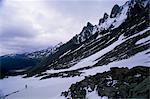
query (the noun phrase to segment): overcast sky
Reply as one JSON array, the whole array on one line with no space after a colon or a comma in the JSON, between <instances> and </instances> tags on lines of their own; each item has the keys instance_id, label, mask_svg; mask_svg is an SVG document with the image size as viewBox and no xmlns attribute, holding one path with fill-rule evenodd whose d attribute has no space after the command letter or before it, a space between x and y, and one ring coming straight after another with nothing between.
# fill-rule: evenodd
<instances>
[{"instance_id":1,"label":"overcast sky","mask_svg":"<svg viewBox=\"0 0 150 99\"><path fill-rule=\"evenodd\" d=\"M106 11L109 15L111 10L111 9L115 4L122 5L128 0L0 0L0 52L1 50L0 55L8 54L13 53L20 53L33 51L38 50L52 46L53 46L60 42L65 42L72 38L75 34L79 34L83 27L84 26L85 26L87 22L91 22L93 25L98 24L98 21L103 15Z\"/></svg>"}]
</instances>

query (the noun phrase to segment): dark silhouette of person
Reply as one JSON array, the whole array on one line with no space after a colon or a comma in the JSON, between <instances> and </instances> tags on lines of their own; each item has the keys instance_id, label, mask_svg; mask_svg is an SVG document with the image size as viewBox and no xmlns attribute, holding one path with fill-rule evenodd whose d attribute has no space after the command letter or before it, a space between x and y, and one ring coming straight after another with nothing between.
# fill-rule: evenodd
<instances>
[{"instance_id":1,"label":"dark silhouette of person","mask_svg":"<svg viewBox=\"0 0 150 99\"><path fill-rule=\"evenodd\" d=\"M27 85L25 85L25 88L27 88Z\"/></svg>"}]
</instances>

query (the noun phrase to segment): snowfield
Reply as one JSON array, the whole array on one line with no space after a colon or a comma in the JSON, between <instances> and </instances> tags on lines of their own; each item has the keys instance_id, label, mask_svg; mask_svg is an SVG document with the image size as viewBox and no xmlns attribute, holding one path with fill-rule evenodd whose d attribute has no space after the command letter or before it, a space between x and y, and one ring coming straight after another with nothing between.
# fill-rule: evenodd
<instances>
[{"instance_id":1,"label":"snowfield","mask_svg":"<svg viewBox=\"0 0 150 99\"><path fill-rule=\"evenodd\" d=\"M35 77L27 78L23 78L20 76L16 76L18 77L11 77L1 80L0 81L1 89L0 89L4 96L8 94L19 90L19 92L13 94L5 98L6 99L64 99L64 97L61 97L61 92L66 90L70 87L72 83L74 83L83 79L83 77L66 78L54 78L43 80L39 80L39 78L33 78ZM28 87L26 89L25 86L27 83Z\"/></svg>"},{"instance_id":2,"label":"snowfield","mask_svg":"<svg viewBox=\"0 0 150 99\"><path fill-rule=\"evenodd\" d=\"M60 96L62 92L68 89L71 85L71 84L81 80L84 79L84 76L94 75L97 73L102 73L102 72L110 70L111 67L126 67L131 68L135 66L141 66L139 65L145 66L149 66L148 61L148 57L150 57L146 54L145 53L149 51L150 51L150 50L147 50L135 55L136 56L131 57L128 59L113 62L107 65L96 67L93 68L88 70L84 70L81 72L85 72L80 77L76 77L70 78L72 77L66 78L53 78L42 80L38 80L41 78L37 77L39 78L30 77L32 78L22 78L21 76L13 77L6 78L2 80L0 80L0 89L1 94L6 95L8 94L19 90L19 92L13 94L5 98L8 99L50 99L64 99L65 97ZM99 99L98 97L96 98L96 92L93 92L88 95L88 99L93 99L94 96L94 99ZM80 63L81 66L86 64L83 63L85 62L82 62L83 64ZM102 97L102 99L107 99L107 97ZM28 88L25 88L26 83L28 86Z\"/></svg>"}]
</instances>

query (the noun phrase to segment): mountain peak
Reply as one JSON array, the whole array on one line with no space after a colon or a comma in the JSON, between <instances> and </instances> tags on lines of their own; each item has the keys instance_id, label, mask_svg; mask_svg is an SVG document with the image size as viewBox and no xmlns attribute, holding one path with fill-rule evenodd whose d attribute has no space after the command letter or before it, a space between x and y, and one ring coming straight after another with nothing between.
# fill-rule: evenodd
<instances>
[{"instance_id":1,"label":"mountain peak","mask_svg":"<svg viewBox=\"0 0 150 99\"><path fill-rule=\"evenodd\" d=\"M106 13L105 12L103 18L106 19L107 19L109 15Z\"/></svg>"},{"instance_id":2,"label":"mountain peak","mask_svg":"<svg viewBox=\"0 0 150 99\"><path fill-rule=\"evenodd\" d=\"M119 13L120 9L119 5L115 4L117 5L113 5L115 6L113 7L110 15L110 19L111 18L117 17L115 16Z\"/></svg>"},{"instance_id":3,"label":"mountain peak","mask_svg":"<svg viewBox=\"0 0 150 99\"><path fill-rule=\"evenodd\" d=\"M87 22L87 27L89 27L94 26L89 22Z\"/></svg>"},{"instance_id":4,"label":"mountain peak","mask_svg":"<svg viewBox=\"0 0 150 99\"><path fill-rule=\"evenodd\" d=\"M102 17L99 21L99 25L100 25L106 21L108 19L109 15L106 13L104 13L103 19Z\"/></svg>"}]
</instances>

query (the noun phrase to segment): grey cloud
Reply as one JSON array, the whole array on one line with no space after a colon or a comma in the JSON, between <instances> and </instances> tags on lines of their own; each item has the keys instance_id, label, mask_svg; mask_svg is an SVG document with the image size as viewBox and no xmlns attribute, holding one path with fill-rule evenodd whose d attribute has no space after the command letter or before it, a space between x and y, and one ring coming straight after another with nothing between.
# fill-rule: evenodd
<instances>
[{"instance_id":1,"label":"grey cloud","mask_svg":"<svg viewBox=\"0 0 150 99\"><path fill-rule=\"evenodd\" d=\"M106 11L109 15L111 10L111 9L116 3L120 5L124 4L127 0L75 0L71 1L67 0L55 0L57 1L50 2L46 1L47 7L51 7L51 6L58 10L59 11L64 14L67 14L69 16L74 17L78 20L77 21L85 22L83 23L86 24L85 21L90 21L95 24L99 23L98 22L99 18L101 18Z\"/></svg>"},{"instance_id":2,"label":"grey cloud","mask_svg":"<svg viewBox=\"0 0 150 99\"><path fill-rule=\"evenodd\" d=\"M36 33L35 33L36 32L31 30L30 32L28 29L26 29L26 27L19 27L19 26L17 27L12 26L12 27L9 26L9 27L6 27L2 29L2 31L1 31L2 33L0 35L1 38L8 38L8 39L11 38L11 39L16 37L25 37L25 38L28 37L28 38L32 38L33 36L35 36ZM32 33L35 33L35 34Z\"/></svg>"},{"instance_id":3,"label":"grey cloud","mask_svg":"<svg viewBox=\"0 0 150 99\"><path fill-rule=\"evenodd\" d=\"M11 7L11 0L5 0L8 2L6 2L2 0L0 2L0 22L3 24L0 24L0 46L1 54L18 53L42 49L51 46L55 45L57 42L62 41L66 41L68 40L76 34L78 34L82 29L85 24L89 21L94 24L98 24L98 20L102 17L104 12L106 12L110 13L110 11L114 4L119 3L119 4L123 4L126 0L77 0L46 0L41 0L35 1L31 3L30 2L31 6L27 7L29 2L25 1L27 0L22 0L23 4L27 4L23 6L17 5L19 4L12 3L16 5L12 5ZM54 19L48 19L54 14L59 14L61 15L56 18L54 16ZM38 3L40 4L39 8L34 8L34 3ZM32 26L35 25L41 25L41 30L38 26L39 29L38 29ZM32 13L28 13L28 9L30 11L33 6L34 10ZM47 10L46 15L41 12L45 12L43 11ZM21 7L26 7L22 12ZM54 9L54 12L51 12L51 9ZM8 6L6 3L10 3Z\"/></svg>"}]
</instances>

